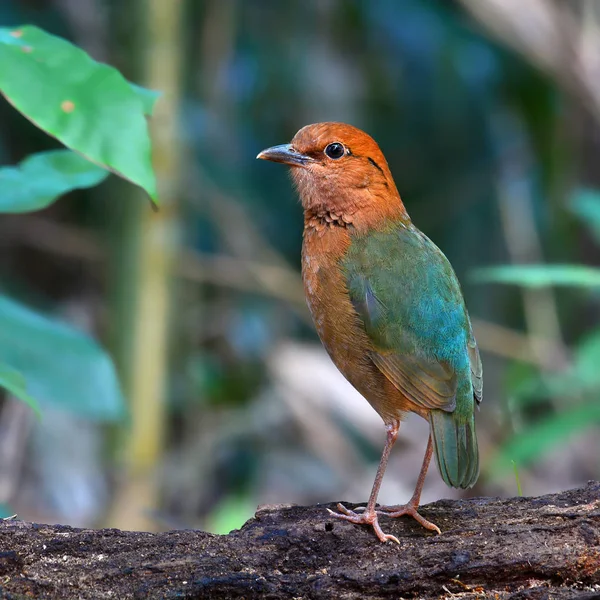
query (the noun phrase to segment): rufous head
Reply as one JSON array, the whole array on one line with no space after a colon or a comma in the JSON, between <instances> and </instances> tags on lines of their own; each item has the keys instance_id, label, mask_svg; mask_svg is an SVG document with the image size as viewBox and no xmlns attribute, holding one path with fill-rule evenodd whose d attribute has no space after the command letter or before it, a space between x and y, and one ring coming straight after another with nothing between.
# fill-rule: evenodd
<instances>
[{"instance_id":1,"label":"rufous head","mask_svg":"<svg viewBox=\"0 0 600 600\"><path fill-rule=\"evenodd\" d=\"M384 218L395 215L408 217L402 203L385 158L376 142L366 133L350 125L334 122L325 122L306 126L297 132L290 144L271 147L259 153L257 158L290 165L292 177L298 189L305 214L317 216L327 214L343 217L346 222L356 224L368 216Z\"/></svg>"}]
</instances>

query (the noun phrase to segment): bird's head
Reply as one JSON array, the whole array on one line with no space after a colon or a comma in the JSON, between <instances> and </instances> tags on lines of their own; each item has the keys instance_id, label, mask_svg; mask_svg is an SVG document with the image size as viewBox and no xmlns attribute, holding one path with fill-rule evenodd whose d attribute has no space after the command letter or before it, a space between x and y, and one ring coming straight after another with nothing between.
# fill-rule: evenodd
<instances>
[{"instance_id":1,"label":"bird's head","mask_svg":"<svg viewBox=\"0 0 600 600\"><path fill-rule=\"evenodd\" d=\"M361 223L372 225L372 221L392 216L407 216L385 158L376 142L366 133L352 126L343 123L325 122L306 126L298 131L290 143L269 148L259 153L257 158L286 164L292 167L291 174L298 189L303 207L307 216L333 215L357 226Z\"/></svg>"}]
</instances>

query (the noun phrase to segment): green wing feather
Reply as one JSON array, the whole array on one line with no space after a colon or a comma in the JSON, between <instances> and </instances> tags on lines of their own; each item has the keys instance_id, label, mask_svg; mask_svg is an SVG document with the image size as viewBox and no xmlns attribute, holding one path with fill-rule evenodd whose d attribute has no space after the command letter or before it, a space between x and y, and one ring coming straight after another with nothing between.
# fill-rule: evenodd
<instances>
[{"instance_id":1,"label":"green wing feather","mask_svg":"<svg viewBox=\"0 0 600 600\"><path fill-rule=\"evenodd\" d=\"M480 402L482 397L482 373L481 362L457 278L443 253L423 234L415 228L398 223L383 231L353 237L351 246L342 263L351 300L374 347L371 357L374 364L405 396L418 406L429 410L437 462L445 482L456 487L467 487L473 484L478 475L478 455L473 416L475 401Z\"/></svg>"}]
</instances>

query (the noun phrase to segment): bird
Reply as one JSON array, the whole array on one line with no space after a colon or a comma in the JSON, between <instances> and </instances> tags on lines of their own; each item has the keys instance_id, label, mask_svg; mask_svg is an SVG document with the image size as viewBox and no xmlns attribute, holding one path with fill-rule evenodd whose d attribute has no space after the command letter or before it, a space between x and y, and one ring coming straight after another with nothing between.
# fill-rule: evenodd
<instances>
[{"instance_id":1,"label":"bird","mask_svg":"<svg viewBox=\"0 0 600 600\"><path fill-rule=\"evenodd\" d=\"M482 400L482 364L458 278L444 253L411 222L384 156L375 140L361 129L344 123L327 122L308 125L299 130L289 144L273 146L260 152L256 158L288 165L303 208L302 276L306 300L318 334L333 363L383 419L387 437L367 505L351 510L339 503L336 511L328 509L332 517L372 527L379 541L400 543L397 537L383 531L378 517L411 516L426 529L441 534L441 529L418 512L422 489L433 454L441 477L448 486L465 489L474 486L479 474L479 458L474 415ZM388 461L403 419L412 412L429 421L429 435L424 459L413 495L405 505L381 506L376 501Z\"/></svg>"}]
</instances>

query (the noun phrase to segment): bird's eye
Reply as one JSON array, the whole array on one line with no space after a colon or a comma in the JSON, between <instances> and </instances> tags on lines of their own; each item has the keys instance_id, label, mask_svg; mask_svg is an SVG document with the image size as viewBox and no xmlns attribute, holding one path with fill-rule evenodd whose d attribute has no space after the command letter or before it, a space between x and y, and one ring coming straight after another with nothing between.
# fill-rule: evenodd
<instances>
[{"instance_id":1,"label":"bird's eye","mask_svg":"<svg viewBox=\"0 0 600 600\"><path fill-rule=\"evenodd\" d=\"M334 159L338 159L345 155L345 147L339 142L329 143L325 149L325 153L329 158Z\"/></svg>"}]
</instances>

